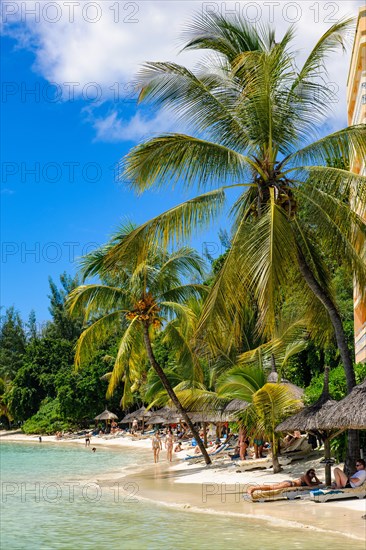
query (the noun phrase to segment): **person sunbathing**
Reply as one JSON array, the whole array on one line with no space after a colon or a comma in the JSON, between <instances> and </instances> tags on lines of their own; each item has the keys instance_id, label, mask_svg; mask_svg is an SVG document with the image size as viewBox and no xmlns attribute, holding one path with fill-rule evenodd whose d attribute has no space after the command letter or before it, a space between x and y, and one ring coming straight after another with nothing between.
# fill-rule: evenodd
<instances>
[{"instance_id":1,"label":"person sunbathing","mask_svg":"<svg viewBox=\"0 0 366 550\"><path fill-rule=\"evenodd\" d=\"M309 469L304 475L297 479L293 480L287 480L282 482L269 485L253 486L248 488L248 493L251 497L255 491L270 491L288 488L303 487L312 487L322 484L317 477L314 469Z\"/></svg>"},{"instance_id":2,"label":"person sunbathing","mask_svg":"<svg viewBox=\"0 0 366 550\"><path fill-rule=\"evenodd\" d=\"M356 466L357 470L352 476L348 478L344 472L339 468L335 468L333 473L335 478L335 482L333 485L334 488L353 488L358 487L363 484L366 480L366 472L365 468L366 462L362 459L358 459L356 462Z\"/></svg>"}]
</instances>

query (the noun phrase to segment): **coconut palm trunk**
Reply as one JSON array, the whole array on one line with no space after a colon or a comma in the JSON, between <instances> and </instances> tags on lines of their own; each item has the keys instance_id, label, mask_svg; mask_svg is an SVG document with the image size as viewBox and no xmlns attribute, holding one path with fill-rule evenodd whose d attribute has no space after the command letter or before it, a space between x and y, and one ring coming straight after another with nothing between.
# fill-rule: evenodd
<instances>
[{"instance_id":1,"label":"coconut palm trunk","mask_svg":"<svg viewBox=\"0 0 366 550\"><path fill-rule=\"evenodd\" d=\"M273 473L278 473L282 471L282 468L279 461L278 450L278 443L274 434L272 438L272 455Z\"/></svg>"},{"instance_id":2,"label":"coconut palm trunk","mask_svg":"<svg viewBox=\"0 0 366 550\"><path fill-rule=\"evenodd\" d=\"M344 369L346 378L348 395L356 384L353 364L347 343L342 321L338 312L337 308L330 297L322 288L316 279L307 262L300 248L298 248L297 255L299 268L306 282L312 291L322 303L326 309L328 313L332 323L337 343ZM347 454L345 462L345 472L349 474L354 471L355 463L359 456L359 435L357 431L353 430L348 430L348 445Z\"/></svg>"},{"instance_id":3,"label":"coconut palm trunk","mask_svg":"<svg viewBox=\"0 0 366 550\"><path fill-rule=\"evenodd\" d=\"M208 454L204 444L199 435L199 432L197 431L183 406L182 406L162 368L158 363L154 355L149 334L149 325L147 321L143 325L143 333L146 350L151 366L154 368L170 398L177 409L181 414L191 431L193 436L197 442L205 461L207 465L211 464L211 460Z\"/></svg>"}]
</instances>

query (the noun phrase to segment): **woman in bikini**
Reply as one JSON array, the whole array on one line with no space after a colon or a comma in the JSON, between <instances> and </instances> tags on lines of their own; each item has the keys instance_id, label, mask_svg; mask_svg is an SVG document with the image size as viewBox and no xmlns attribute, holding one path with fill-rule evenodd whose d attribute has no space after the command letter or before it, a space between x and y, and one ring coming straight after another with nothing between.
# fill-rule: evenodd
<instances>
[{"instance_id":1,"label":"woman in bikini","mask_svg":"<svg viewBox=\"0 0 366 550\"><path fill-rule=\"evenodd\" d=\"M173 450L174 438L173 433L171 428L168 428L167 434L166 436L165 445L167 452L167 459L170 463L172 460L172 454Z\"/></svg>"},{"instance_id":2,"label":"woman in bikini","mask_svg":"<svg viewBox=\"0 0 366 550\"><path fill-rule=\"evenodd\" d=\"M162 443L159 435L159 431L156 431L153 437L152 438L152 446L154 457L154 463L157 463L159 460L159 454L161 449L162 451Z\"/></svg>"},{"instance_id":3,"label":"woman in bikini","mask_svg":"<svg viewBox=\"0 0 366 550\"><path fill-rule=\"evenodd\" d=\"M278 483L270 485L253 486L249 488L247 492L250 496L256 491L269 491L288 488L295 487L313 487L319 485L321 483L317 477L314 469L309 469L304 475L297 479L293 480L288 480Z\"/></svg>"}]
</instances>

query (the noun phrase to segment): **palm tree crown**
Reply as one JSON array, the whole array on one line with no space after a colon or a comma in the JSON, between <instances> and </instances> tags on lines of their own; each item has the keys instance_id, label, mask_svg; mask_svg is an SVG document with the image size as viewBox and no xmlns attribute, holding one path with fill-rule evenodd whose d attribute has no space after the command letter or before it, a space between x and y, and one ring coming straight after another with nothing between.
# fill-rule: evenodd
<instances>
[{"instance_id":1,"label":"palm tree crown","mask_svg":"<svg viewBox=\"0 0 366 550\"><path fill-rule=\"evenodd\" d=\"M131 396L131 387L141 376L141 369L147 358L143 340L143 327L146 326L152 338L162 325L178 332L177 320L182 324L189 324L191 313L189 307L184 304L190 297L199 297L207 291L202 284L181 282L188 277L201 277L203 273L204 263L197 253L188 247L184 247L170 254L156 247L151 247L148 257L141 262L135 257L128 263L116 265L113 271L105 267L105 260L115 244L127 237L132 227L125 227L106 246L87 255L82 261L84 276L100 275L107 284L95 284L81 285L70 294L68 301L69 311L74 314L83 313L86 327L78 340L75 358L76 367L80 367L95 347L109 335L115 334L119 337L118 351L114 361L113 372L109 379L108 395L112 394L120 381L124 380L123 406L127 405ZM181 337L180 346L185 341Z\"/></svg>"}]
</instances>

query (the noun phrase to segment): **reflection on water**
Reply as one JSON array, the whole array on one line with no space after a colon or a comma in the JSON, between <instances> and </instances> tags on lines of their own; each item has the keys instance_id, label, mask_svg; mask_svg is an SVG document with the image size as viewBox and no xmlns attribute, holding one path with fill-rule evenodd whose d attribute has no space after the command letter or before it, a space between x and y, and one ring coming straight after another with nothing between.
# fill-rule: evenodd
<instances>
[{"instance_id":1,"label":"reflection on water","mask_svg":"<svg viewBox=\"0 0 366 550\"><path fill-rule=\"evenodd\" d=\"M51 445L13 444L1 444L2 488L1 519L1 549L8 549L106 549L194 549L225 549L229 548L266 549L290 549L315 550L322 548L343 549L347 540L338 540L334 537L311 531L290 529L278 529L265 523L251 520L183 511L136 499L138 484L120 481L111 485L94 481L100 472L117 471L125 467L130 468L144 461L147 452L122 448L117 451L98 448L97 453L90 453L83 448ZM356 541L349 541L353 550L364 547Z\"/></svg>"}]
</instances>

